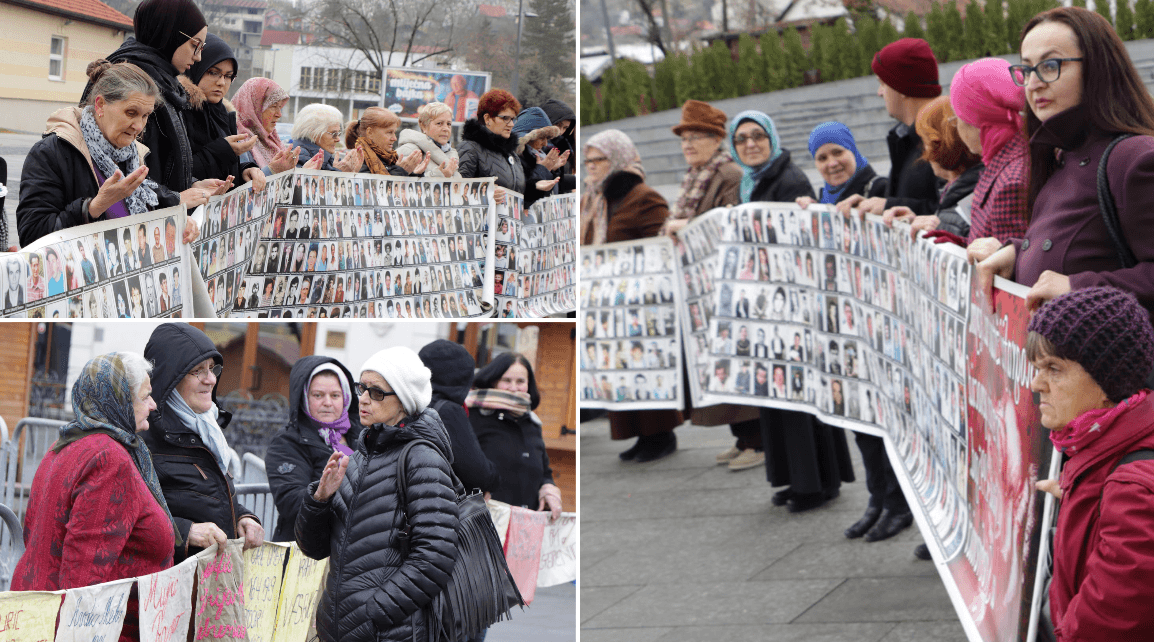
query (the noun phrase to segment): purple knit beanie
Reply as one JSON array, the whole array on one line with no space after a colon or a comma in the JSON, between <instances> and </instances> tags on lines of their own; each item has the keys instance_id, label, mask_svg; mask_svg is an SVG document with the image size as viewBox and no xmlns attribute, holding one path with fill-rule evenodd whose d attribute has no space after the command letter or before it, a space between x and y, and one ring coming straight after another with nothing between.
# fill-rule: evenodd
<instances>
[{"instance_id":1,"label":"purple knit beanie","mask_svg":"<svg viewBox=\"0 0 1154 642\"><path fill-rule=\"evenodd\" d=\"M1151 325L1148 311L1140 305L1133 294L1111 287L1091 287L1073 291L1055 298L1040 308L1029 322L1028 330L1039 334L1053 345L1057 356L1078 362L1103 390L1111 401L1119 402L1133 395L1141 388L1154 367L1154 329Z\"/></svg>"}]
</instances>

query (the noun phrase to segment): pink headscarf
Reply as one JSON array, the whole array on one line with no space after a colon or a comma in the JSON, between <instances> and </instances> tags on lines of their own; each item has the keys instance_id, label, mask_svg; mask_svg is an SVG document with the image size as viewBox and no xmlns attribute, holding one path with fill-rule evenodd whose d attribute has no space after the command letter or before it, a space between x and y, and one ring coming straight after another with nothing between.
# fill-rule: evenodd
<instances>
[{"instance_id":1,"label":"pink headscarf","mask_svg":"<svg viewBox=\"0 0 1154 642\"><path fill-rule=\"evenodd\" d=\"M265 110L288 99L288 93L273 80L257 76L245 82L236 93L232 101L237 110L237 127L240 134L254 134L257 138L256 146L251 150L255 160L260 167L265 167L277 153L283 150L286 146L279 138L274 128L270 131L265 131L262 121L262 115Z\"/></svg>"},{"instance_id":2,"label":"pink headscarf","mask_svg":"<svg viewBox=\"0 0 1154 642\"><path fill-rule=\"evenodd\" d=\"M1025 107L1024 89L1015 84L1008 70L1009 62L999 58L984 58L963 66L955 74L951 83L950 94L951 105L958 118L981 129L982 161L987 164L1014 136L1022 134L1023 126L1021 112Z\"/></svg>"}]
</instances>

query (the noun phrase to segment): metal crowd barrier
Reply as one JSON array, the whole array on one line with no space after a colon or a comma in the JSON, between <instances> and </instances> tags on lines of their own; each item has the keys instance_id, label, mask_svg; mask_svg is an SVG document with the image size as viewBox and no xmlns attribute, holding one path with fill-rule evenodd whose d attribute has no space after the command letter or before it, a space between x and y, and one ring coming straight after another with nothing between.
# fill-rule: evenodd
<instances>
[{"instance_id":1,"label":"metal crowd barrier","mask_svg":"<svg viewBox=\"0 0 1154 642\"><path fill-rule=\"evenodd\" d=\"M266 538L271 538L276 526L276 521L279 515L276 509L272 494L267 483L239 483L234 485L239 502L258 516L266 532Z\"/></svg>"},{"instance_id":2,"label":"metal crowd barrier","mask_svg":"<svg viewBox=\"0 0 1154 642\"><path fill-rule=\"evenodd\" d=\"M15 567L24 552L23 534L20 520L8 506L0 504L0 546L0 591L6 591L10 588L11 580Z\"/></svg>"}]
</instances>

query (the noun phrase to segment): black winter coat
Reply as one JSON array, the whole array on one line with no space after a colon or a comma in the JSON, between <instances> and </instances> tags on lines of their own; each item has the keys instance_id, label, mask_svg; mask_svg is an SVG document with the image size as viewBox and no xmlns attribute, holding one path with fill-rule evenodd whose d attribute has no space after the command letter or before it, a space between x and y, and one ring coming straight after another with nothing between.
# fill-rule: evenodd
<instances>
[{"instance_id":1,"label":"black winter coat","mask_svg":"<svg viewBox=\"0 0 1154 642\"><path fill-rule=\"evenodd\" d=\"M566 164L553 172L556 177L565 174L574 175L576 170L577 156L577 151L573 143L577 119L574 110L565 103L551 98L543 102L540 106L546 113L553 125L560 126L561 121L570 120L570 126L559 136L550 140L551 144L558 148L561 153L570 151L570 157ZM562 184L561 191L566 192L573 188Z\"/></svg>"},{"instance_id":2,"label":"black winter coat","mask_svg":"<svg viewBox=\"0 0 1154 642\"><path fill-rule=\"evenodd\" d=\"M937 208L939 201L939 179L935 176L929 163L920 160L923 150L923 144L914 127L910 125L904 136L897 135L901 123L889 131L887 141L892 165L888 185L885 193L887 209L897 206L907 206L917 215L932 214Z\"/></svg>"},{"instance_id":3,"label":"black winter coat","mask_svg":"<svg viewBox=\"0 0 1154 642\"><path fill-rule=\"evenodd\" d=\"M167 400L184 377L199 363L209 358L223 365L223 357L204 333L183 322L159 325L153 332L145 348L144 357L155 364L151 379L154 400L158 400L157 408L149 416L150 429L141 434L150 451L163 494L184 542L175 551L174 564L203 549L188 544L188 533L193 523L213 522L231 539L237 537L237 521L246 515L259 522L259 518L237 501L233 478L220 468L215 458L194 429L185 426L168 407ZM223 430L231 419L231 413L220 409L219 422ZM215 404L217 390L214 386L212 397Z\"/></svg>"},{"instance_id":4,"label":"black winter coat","mask_svg":"<svg viewBox=\"0 0 1154 642\"><path fill-rule=\"evenodd\" d=\"M298 158L297 167L303 167L314 156L319 152L323 151L321 170L330 171L338 171L332 163L334 156L328 152L322 150L319 145L312 141L307 139L293 139L292 145L301 147L301 152Z\"/></svg>"},{"instance_id":5,"label":"black winter coat","mask_svg":"<svg viewBox=\"0 0 1154 642\"><path fill-rule=\"evenodd\" d=\"M336 359L315 355L302 358L295 363L290 373L289 422L270 442L265 459L268 481L278 513L278 517L272 541L285 542L294 540L294 526L309 484L320 479L327 462L334 450L319 434L317 425L307 413L302 401L312 372L321 364L332 363L345 374L351 390L355 380L348 369ZM351 425L345 437L348 447L355 451L359 446L360 427L358 398L353 392L348 412Z\"/></svg>"},{"instance_id":6,"label":"black winter coat","mask_svg":"<svg viewBox=\"0 0 1154 642\"><path fill-rule=\"evenodd\" d=\"M309 486L295 529L296 541L306 556L319 560L329 556L329 571L317 611L317 633L324 642L381 642L426 640L429 633L421 611L447 585L456 559L458 516L450 467L451 452L445 428L435 410L427 409L395 426L375 425L364 431L362 444L351 460L338 490L326 503L314 500L315 483ZM398 457L406 442L422 437L437 445L437 450L421 444L412 448L407 465L408 497L404 509L410 528L410 553L404 560L396 547L397 532L402 523L397 486Z\"/></svg>"},{"instance_id":7,"label":"black winter coat","mask_svg":"<svg viewBox=\"0 0 1154 642\"><path fill-rule=\"evenodd\" d=\"M492 491L492 499L535 510L539 507L538 491L543 484L554 482L540 426L526 414L519 419L506 412L470 408L470 420L483 452L495 464L500 475L500 484Z\"/></svg>"},{"instance_id":8,"label":"black winter coat","mask_svg":"<svg viewBox=\"0 0 1154 642\"><path fill-rule=\"evenodd\" d=\"M458 148L460 161L458 170L463 178L474 178L495 177L497 185L521 194L525 194L526 180L523 165L518 159L516 152L518 141L516 137L511 136L507 139L495 134L476 119L469 119L463 126L462 141Z\"/></svg>"},{"instance_id":9,"label":"black winter coat","mask_svg":"<svg viewBox=\"0 0 1154 642\"><path fill-rule=\"evenodd\" d=\"M803 170L791 162L791 156L789 150L783 149L781 154L771 162L770 167L760 181L755 185L749 202L791 202L801 196L815 197L812 186Z\"/></svg>"},{"instance_id":10,"label":"black winter coat","mask_svg":"<svg viewBox=\"0 0 1154 642\"><path fill-rule=\"evenodd\" d=\"M177 192L181 192L191 187L193 181L193 154L181 113L189 109L188 96L177 78L178 73L169 60L165 60L156 49L138 42L135 38L129 36L118 49L107 57L108 61L114 63L125 61L137 65L155 81L161 90L161 96L142 134L141 140L152 152L145 161L150 169L149 178ZM92 86L90 80L82 93L81 104L85 101Z\"/></svg>"},{"instance_id":11,"label":"black winter coat","mask_svg":"<svg viewBox=\"0 0 1154 642\"><path fill-rule=\"evenodd\" d=\"M447 431L453 455L452 468L467 490L479 489L491 493L497 486L500 478L497 468L482 451L469 420L469 413L463 405L472 386L475 364L473 358L457 344L442 339L431 342L420 350L419 355L423 362L431 370L432 400L430 406L437 411Z\"/></svg>"},{"instance_id":12,"label":"black winter coat","mask_svg":"<svg viewBox=\"0 0 1154 642\"><path fill-rule=\"evenodd\" d=\"M223 180L232 175L236 186L245 184L242 174L246 169L259 167L256 163L247 161L243 163L225 138L237 134L236 113L226 106L227 100L215 105L208 102L202 90L184 75L177 77L189 97L189 108L181 112L193 153L192 160L192 176L197 180L213 178Z\"/></svg>"},{"instance_id":13,"label":"black winter coat","mask_svg":"<svg viewBox=\"0 0 1154 642\"><path fill-rule=\"evenodd\" d=\"M945 189L942 193L940 202L935 213L940 219L939 229L953 233L963 238L968 236L970 229L970 199L967 200L972 194L985 168L984 164L979 163L967 170Z\"/></svg>"}]
</instances>

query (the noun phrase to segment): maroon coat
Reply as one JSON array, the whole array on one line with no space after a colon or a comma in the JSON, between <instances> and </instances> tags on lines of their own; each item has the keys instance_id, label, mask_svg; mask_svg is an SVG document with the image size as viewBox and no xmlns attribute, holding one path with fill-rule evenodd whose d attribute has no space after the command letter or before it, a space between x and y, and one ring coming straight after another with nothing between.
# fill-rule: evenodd
<instances>
[{"instance_id":1,"label":"maroon coat","mask_svg":"<svg viewBox=\"0 0 1154 642\"><path fill-rule=\"evenodd\" d=\"M1154 394L1135 407L1123 412L1102 430L1102 434L1067 460L1059 480L1063 495L1060 506L1054 543L1054 575L1050 588L1051 612L1059 642L1117 641L1145 639L1154 628L1154 536L1154 460L1140 460L1115 468L1122 457L1137 450L1154 449Z\"/></svg>"},{"instance_id":2,"label":"maroon coat","mask_svg":"<svg viewBox=\"0 0 1154 642\"><path fill-rule=\"evenodd\" d=\"M1017 253L1013 280L1027 286L1033 286L1043 271L1048 270L1069 276L1072 289L1109 285L1134 293L1145 308L1154 311L1154 243L1149 241L1154 222L1154 137L1141 136L1128 139L1116 145L1109 159L1107 171L1122 231L1139 263L1134 268L1122 269L1102 218L1097 199L1097 167L1102 154L1115 135L1085 128L1085 115L1074 107L1046 121L1031 141L1031 153L1047 153L1057 147L1064 162L1044 186L1036 200L1031 221L1024 239L1013 240Z\"/></svg>"}]
</instances>

